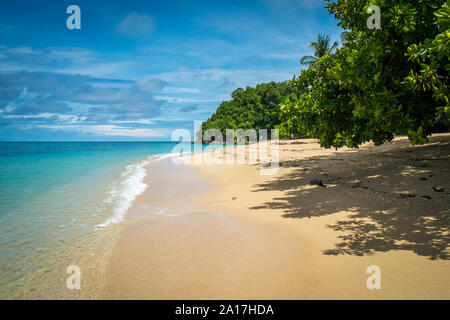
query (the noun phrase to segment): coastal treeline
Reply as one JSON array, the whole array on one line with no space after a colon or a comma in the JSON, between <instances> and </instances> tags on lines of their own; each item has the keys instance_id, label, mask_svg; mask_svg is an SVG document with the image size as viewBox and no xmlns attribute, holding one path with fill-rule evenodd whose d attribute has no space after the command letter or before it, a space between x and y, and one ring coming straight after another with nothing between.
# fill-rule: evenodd
<instances>
[{"instance_id":1,"label":"coastal treeline","mask_svg":"<svg viewBox=\"0 0 450 320\"><path fill-rule=\"evenodd\" d=\"M327 1L326 9L338 19L338 25L345 29L341 46L334 51L319 58L291 81L300 94L298 99L287 98L281 107L284 132L300 133L319 139L320 144L325 147L355 147L367 141L372 141L378 145L393 139L394 134L406 134L414 145L423 143L436 125L444 124L448 126L450 113L448 84L450 39L449 20L449 8L445 0L427 0L403 1L391 0L377 1L355 0ZM369 29L366 22L370 15L366 13L368 6L377 4L381 10L381 29Z\"/></svg>"},{"instance_id":2,"label":"coastal treeline","mask_svg":"<svg viewBox=\"0 0 450 320\"><path fill-rule=\"evenodd\" d=\"M280 119L281 115L280 104L290 98L294 93L295 88L289 80L284 82L274 82L258 84L256 87L247 87L245 90L241 88L236 89L231 95L231 100L222 102L214 114L202 124L202 134L209 129L216 129L220 131L225 139L226 135L226 129L245 129L254 129L257 131L260 129L272 129L281 123Z\"/></svg>"},{"instance_id":3,"label":"coastal treeline","mask_svg":"<svg viewBox=\"0 0 450 320\"><path fill-rule=\"evenodd\" d=\"M232 96L232 100L222 103L213 116L205 122L205 128L216 128L222 131L226 128L280 128L280 136L299 135L317 138L322 147L357 147L364 142L373 141L377 146L392 140L395 134L407 135L413 145L427 142L427 137L437 128L448 130L450 119L449 91L448 87L450 63L450 8L445 0L385 0L381 1L363 0L328 0L325 8L338 20L337 24L345 30L342 34L340 47L331 42L328 36L321 35L310 45L314 50L314 56L302 57L301 63L309 66L287 83L259 85L255 88L237 89ZM369 28L367 21L371 15L368 7L375 4L380 8L381 24L378 28Z\"/></svg>"}]
</instances>

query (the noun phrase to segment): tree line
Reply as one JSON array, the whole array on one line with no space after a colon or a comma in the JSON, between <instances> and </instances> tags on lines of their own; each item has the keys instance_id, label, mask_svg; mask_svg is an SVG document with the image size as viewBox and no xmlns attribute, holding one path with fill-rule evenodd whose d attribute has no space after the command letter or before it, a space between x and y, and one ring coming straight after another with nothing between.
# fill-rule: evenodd
<instances>
[{"instance_id":1,"label":"tree line","mask_svg":"<svg viewBox=\"0 0 450 320\"><path fill-rule=\"evenodd\" d=\"M247 87L245 90L241 88L236 89L231 95L231 100L222 102L214 113L202 125L202 137L207 129L216 129L220 131L223 137L226 137L226 129L230 129L234 130L239 129L254 129L258 132L261 129L272 129L281 124L281 113L280 104L294 94L295 89L291 82L287 81L283 82L274 82L258 84L256 87Z\"/></svg>"},{"instance_id":2,"label":"tree line","mask_svg":"<svg viewBox=\"0 0 450 320\"><path fill-rule=\"evenodd\" d=\"M407 135L413 145L426 142L429 135L438 128L449 131L450 111L448 83L450 64L450 8L445 0L327 0L326 8L337 20L343 30L340 47L325 35L319 35L311 45L314 50L314 56L301 57L300 63L309 66L288 82L261 84L253 88L235 90L230 101L223 102L212 116L204 123L203 130L214 128L221 130L243 128L279 128L282 138L292 134L317 138L322 147L357 147L364 142L371 141L378 145L391 141L396 134ZM381 29L368 29L366 8L375 4L381 8Z\"/></svg>"}]
</instances>

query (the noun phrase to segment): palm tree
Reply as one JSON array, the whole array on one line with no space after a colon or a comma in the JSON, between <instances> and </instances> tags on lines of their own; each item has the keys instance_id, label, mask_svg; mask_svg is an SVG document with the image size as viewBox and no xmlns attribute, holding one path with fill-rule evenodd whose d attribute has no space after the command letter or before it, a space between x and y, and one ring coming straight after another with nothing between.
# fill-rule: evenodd
<instances>
[{"instance_id":1,"label":"palm tree","mask_svg":"<svg viewBox=\"0 0 450 320\"><path fill-rule=\"evenodd\" d=\"M330 47L331 41L331 40L329 36L324 34L318 34L317 39L315 42L310 42L310 47L314 49L314 56L303 56L300 60L300 64L305 65L309 65L313 64L321 57L325 55L329 55L333 53L336 49L338 46L338 42L334 42Z\"/></svg>"}]
</instances>

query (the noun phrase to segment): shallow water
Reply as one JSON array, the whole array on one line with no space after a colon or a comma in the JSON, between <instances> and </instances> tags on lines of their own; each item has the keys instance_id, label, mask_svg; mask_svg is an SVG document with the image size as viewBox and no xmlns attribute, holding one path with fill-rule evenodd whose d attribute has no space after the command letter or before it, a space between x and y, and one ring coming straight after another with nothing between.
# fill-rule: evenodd
<instances>
[{"instance_id":1,"label":"shallow water","mask_svg":"<svg viewBox=\"0 0 450 320\"><path fill-rule=\"evenodd\" d=\"M135 198L148 186L142 180L147 175L143 165L163 154L170 154L176 142L122 143L72 142L68 143L22 142L0 142L0 298L67 298L96 297L102 284L106 257L112 247L115 235L120 227L119 223ZM83 291L68 290L66 286L67 275L66 270L69 265L78 265L81 270Z\"/></svg>"}]
</instances>

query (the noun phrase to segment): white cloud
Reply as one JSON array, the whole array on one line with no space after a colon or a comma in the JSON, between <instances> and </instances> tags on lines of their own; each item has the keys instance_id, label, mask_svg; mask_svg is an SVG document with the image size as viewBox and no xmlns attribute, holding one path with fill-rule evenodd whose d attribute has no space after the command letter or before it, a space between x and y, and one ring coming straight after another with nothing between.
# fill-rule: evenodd
<instances>
[{"instance_id":1,"label":"white cloud","mask_svg":"<svg viewBox=\"0 0 450 320\"><path fill-rule=\"evenodd\" d=\"M117 31L121 34L131 38L138 38L147 36L155 31L155 22L150 16L133 12L126 16L117 27Z\"/></svg>"},{"instance_id":2,"label":"white cloud","mask_svg":"<svg viewBox=\"0 0 450 320\"><path fill-rule=\"evenodd\" d=\"M215 102L219 102L228 99L228 96L217 97L212 99L192 98L175 97L163 96L155 96L155 99L160 100L164 100L170 103L202 103Z\"/></svg>"},{"instance_id":3,"label":"white cloud","mask_svg":"<svg viewBox=\"0 0 450 320\"><path fill-rule=\"evenodd\" d=\"M164 101L158 101L154 99L151 89L165 85L165 81L155 79L144 81L141 90L132 82L123 87L97 86L98 80L78 75L70 75L50 73L41 73L19 72L17 73L0 73L0 103L3 107L4 113L15 116L8 119L30 119L49 118L61 121L61 116L57 119L55 114L81 114L86 116L89 121L98 121L102 123L108 120L132 120L149 119L160 114Z\"/></svg>"},{"instance_id":4,"label":"white cloud","mask_svg":"<svg viewBox=\"0 0 450 320\"><path fill-rule=\"evenodd\" d=\"M149 119L139 119L135 120L113 120L109 121L110 123L123 124L127 124L131 123L136 124L154 124L154 121L153 121Z\"/></svg>"},{"instance_id":5,"label":"white cloud","mask_svg":"<svg viewBox=\"0 0 450 320\"><path fill-rule=\"evenodd\" d=\"M133 78L134 70L141 70L145 66L145 62L134 60L125 60L105 62L100 62L100 57L95 61L96 62L70 66L66 68L62 68L54 70L61 73L76 74L80 74L93 77L114 78Z\"/></svg>"},{"instance_id":6,"label":"white cloud","mask_svg":"<svg viewBox=\"0 0 450 320\"><path fill-rule=\"evenodd\" d=\"M235 69L213 68L209 68L207 69L180 69L172 72L162 73L155 75L159 78L171 83L195 84L195 87L201 87L202 91L206 92L204 86L200 86L199 83L210 86L215 85L223 81L233 79L238 85L243 87L256 85L258 83L270 81L282 81L291 79L295 70L265 69L256 70L252 69Z\"/></svg>"},{"instance_id":7,"label":"white cloud","mask_svg":"<svg viewBox=\"0 0 450 320\"><path fill-rule=\"evenodd\" d=\"M136 137L141 138L158 137L162 137L166 135L160 130L156 130L144 128L139 128L125 127L113 125L43 125L38 127L54 130L61 131L77 132L85 134L92 134L106 136Z\"/></svg>"},{"instance_id":8,"label":"white cloud","mask_svg":"<svg viewBox=\"0 0 450 320\"><path fill-rule=\"evenodd\" d=\"M136 82L135 87L137 89L142 92L151 92L161 90L166 84L166 82L162 80L149 77L144 77Z\"/></svg>"},{"instance_id":9,"label":"white cloud","mask_svg":"<svg viewBox=\"0 0 450 320\"><path fill-rule=\"evenodd\" d=\"M4 115L0 116L1 117L5 119L45 119L56 118L58 121L66 123L73 123L86 120L86 117L79 116L75 115L66 115L51 113L38 113L40 114L20 115ZM4 111L0 110L0 114Z\"/></svg>"},{"instance_id":10,"label":"white cloud","mask_svg":"<svg viewBox=\"0 0 450 320\"><path fill-rule=\"evenodd\" d=\"M184 93L193 94L197 94L203 92L198 88L180 87L165 87L162 92L165 93L170 94L177 93L175 94Z\"/></svg>"}]
</instances>

